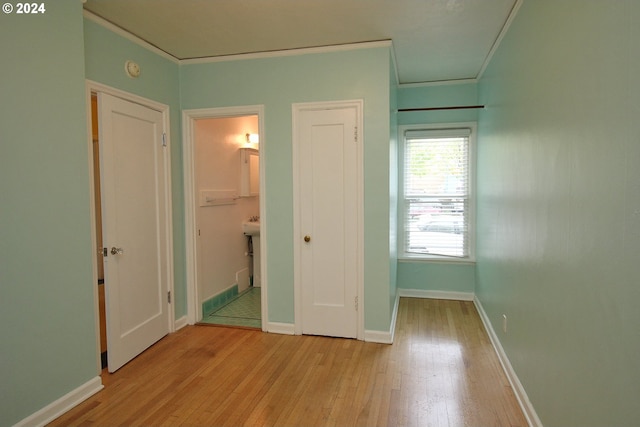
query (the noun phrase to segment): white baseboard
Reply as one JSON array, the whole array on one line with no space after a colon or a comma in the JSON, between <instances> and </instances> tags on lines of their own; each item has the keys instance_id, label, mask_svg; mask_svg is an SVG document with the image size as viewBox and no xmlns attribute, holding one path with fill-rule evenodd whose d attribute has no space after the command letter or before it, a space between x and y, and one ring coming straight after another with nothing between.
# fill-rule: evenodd
<instances>
[{"instance_id":1,"label":"white baseboard","mask_svg":"<svg viewBox=\"0 0 640 427\"><path fill-rule=\"evenodd\" d=\"M487 315L478 299L474 298L474 304L478 312L495 350L505 373L528 423L532 427L542 427L543 425L530 401L524 388L516 374L509 360Z\"/></svg>"},{"instance_id":2,"label":"white baseboard","mask_svg":"<svg viewBox=\"0 0 640 427\"><path fill-rule=\"evenodd\" d=\"M290 335L295 335L295 329L294 324L273 322L268 322L266 332L279 334Z\"/></svg>"},{"instance_id":3,"label":"white baseboard","mask_svg":"<svg viewBox=\"0 0 640 427\"><path fill-rule=\"evenodd\" d=\"M397 293L394 305L391 322L390 329L389 331L382 331L364 330L364 341L387 344L392 344L394 339L395 329L399 304L400 293ZM295 335L295 324L284 323L270 322L267 325L267 332L290 335Z\"/></svg>"},{"instance_id":4,"label":"white baseboard","mask_svg":"<svg viewBox=\"0 0 640 427\"><path fill-rule=\"evenodd\" d=\"M14 427L36 427L43 426L57 418L99 391L103 388L101 378L98 376L84 384L31 415L17 423Z\"/></svg>"},{"instance_id":5,"label":"white baseboard","mask_svg":"<svg viewBox=\"0 0 640 427\"><path fill-rule=\"evenodd\" d=\"M430 290L408 289L398 289L400 297L424 298L433 299L457 300L466 301L474 301L475 295L473 292L464 292L442 291Z\"/></svg>"},{"instance_id":6,"label":"white baseboard","mask_svg":"<svg viewBox=\"0 0 640 427\"><path fill-rule=\"evenodd\" d=\"M180 318L175 320L174 325L175 331L176 331L188 325L188 319L186 315Z\"/></svg>"},{"instance_id":7,"label":"white baseboard","mask_svg":"<svg viewBox=\"0 0 640 427\"><path fill-rule=\"evenodd\" d=\"M364 335L365 333L364 340L365 342L369 342L385 344L393 344L393 339L390 333L385 331L365 330Z\"/></svg>"},{"instance_id":8,"label":"white baseboard","mask_svg":"<svg viewBox=\"0 0 640 427\"><path fill-rule=\"evenodd\" d=\"M393 344L395 332L395 327L396 323L399 304L400 293L397 292L393 310L391 322L389 331L379 331L365 330L364 335L364 341L368 342L372 342L386 344Z\"/></svg>"}]
</instances>

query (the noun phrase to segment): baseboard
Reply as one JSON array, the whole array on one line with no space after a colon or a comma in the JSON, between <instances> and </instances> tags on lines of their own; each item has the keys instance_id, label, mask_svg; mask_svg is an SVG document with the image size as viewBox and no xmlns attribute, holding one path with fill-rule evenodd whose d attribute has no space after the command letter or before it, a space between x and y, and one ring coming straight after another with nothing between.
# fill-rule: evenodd
<instances>
[{"instance_id":1,"label":"baseboard","mask_svg":"<svg viewBox=\"0 0 640 427\"><path fill-rule=\"evenodd\" d=\"M103 388L101 378L98 376L84 384L31 415L17 423L14 427L36 427L43 426L57 418L99 391Z\"/></svg>"},{"instance_id":2,"label":"baseboard","mask_svg":"<svg viewBox=\"0 0 640 427\"><path fill-rule=\"evenodd\" d=\"M391 322L389 331L381 331L365 330L364 335L364 341L369 342L379 343L386 344L393 344L395 333L395 329L397 317L398 309L399 305L400 293L397 292L393 310Z\"/></svg>"},{"instance_id":3,"label":"baseboard","mask_svg":"<svg viewBox=\"0 0 640 427\"><path fill-rule=\"evenodd\" d=\"M444 291L430 290L408 289L398 289L400 297L424 298L433 299L457 300L466 301L474 301L475 295L473 292L464 292Z\"/></svg>"},{"instance_id":4,"label":"baseboard","mask_svg":"<svg viewBox=\"0 0 640 427\"><path fill-rule=\"evenodd\" d=\"M295 335L295 329L294 324L273 322L267 322L267 332L272 333L288 335Z\"/></svg>"},{"instance_id":5,"label":"baseboard","mask_svg":"<svg viewBox=\"0 0 640 427\"><path fill-rule=\"evenodd\" d=\"M188 319L186 315L180 318L175 320L174 325L175 331L176 331L188 325Z\"/></svg>"},{"instance_id":6,"label":"baseboard","mask_svg":"<svg viewBox=\"0 0 640 427\"><path fill-rule=\"evenodd\" d=\"M389 331L384 331L364 330L364 342L371 342L387 344L392 344L394 339L399 303L400 293L396 293L396 298L394 304L391 322ZM295 335L295 324L270 322L267 325L267 332L291 335Z\"/></svg>"},{"instance_id":7,"label":"baseboard","mask_svg":"<svg viewBox=\"0 0 640 427\"><path fill-rule=\"evenodd\" d=\"M516 374L511 364L487 315L482 306L481 302L476 298L474 298L474 304L479 314L483 324L487 332L505 373L528 423L532 427L542 427L543 425L530 401L524 388Z\"/></svg>"}]
</instances>

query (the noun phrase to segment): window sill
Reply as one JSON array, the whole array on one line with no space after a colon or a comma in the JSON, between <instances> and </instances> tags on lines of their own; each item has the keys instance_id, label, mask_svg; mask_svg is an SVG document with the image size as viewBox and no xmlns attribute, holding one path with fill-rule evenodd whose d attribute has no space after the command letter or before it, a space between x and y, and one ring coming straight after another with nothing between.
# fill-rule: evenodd
<instances>
[{"instance_id":1,"label":"window sill","mask_svg":"<svg viewBox=\"0 0 640 427\"><path fill-rule=\"evenodd\" d=\"M404 254L398 256L398 261L401 262L433 263L458 264L475 265L476 263L475 258L457 258L442 256L430 256L418 255Z\"/></svg>"}]
</instances>

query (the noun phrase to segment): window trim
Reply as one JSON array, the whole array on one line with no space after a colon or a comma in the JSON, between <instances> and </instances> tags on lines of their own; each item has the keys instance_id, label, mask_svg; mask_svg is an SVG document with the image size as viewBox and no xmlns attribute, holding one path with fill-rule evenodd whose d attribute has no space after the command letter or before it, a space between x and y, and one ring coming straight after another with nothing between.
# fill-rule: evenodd
<instances>
[{"instance_id":1,"label":"window trim","mask_svg":"<svg viewBox=\"0 0 640 427\"><path fill-rule=\"evenodd\" d=\"M415 261L456 263L463 264L475 263L476 223L476 172L477 122L454 122L450 123L398 125L398 205L397 218L398 228L397 232L398 252L398 259ZM469 252L467 257L455 257L442 255L407 253L405 249L406 241L405 224L405 216L404 169L406 140L404 135L408 131L413 132L422 130L427 131L447 131L459 129L470 129L469 142L469 160L468 175L469 185L468 236Z\"/></svg>"}]
</instances>

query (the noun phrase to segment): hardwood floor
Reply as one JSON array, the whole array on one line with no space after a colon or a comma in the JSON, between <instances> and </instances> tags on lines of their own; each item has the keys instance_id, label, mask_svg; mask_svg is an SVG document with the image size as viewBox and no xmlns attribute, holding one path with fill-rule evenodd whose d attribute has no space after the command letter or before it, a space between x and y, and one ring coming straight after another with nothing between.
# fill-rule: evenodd
<instances>
[{"instance_id":1,"label":"hardwood floor","mask_svg":"<svg viewBox=\"0 0 640 427\"><path fill-rule=\"evenodd\" d=\"M190 326L168 336L113 374L103 373L105 389L54 421L50 426L137 426L484 426L527 426L526 422L472 302L401 298L394 344L388 345L324 337L275 335L252 330L205 326Z\"/></svg>"}]
</instances>

